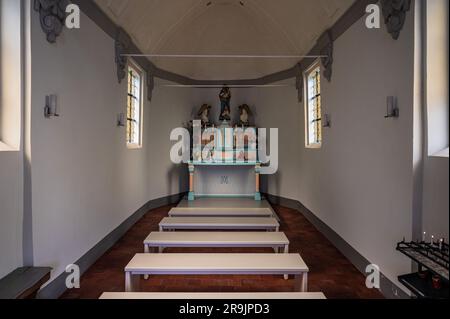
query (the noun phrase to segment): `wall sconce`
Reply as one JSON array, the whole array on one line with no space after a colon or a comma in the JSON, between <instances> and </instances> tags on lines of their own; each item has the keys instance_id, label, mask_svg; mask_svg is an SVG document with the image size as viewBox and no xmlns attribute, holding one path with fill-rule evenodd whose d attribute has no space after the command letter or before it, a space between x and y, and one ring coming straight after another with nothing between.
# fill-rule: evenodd
<instances>
[{"instance_id":1,"label":"wall sconce","mask_svg":"<svg viewBox=\"0 0 450 319\"><path fill-rule=\"evenodd\" d=\"M323 127L326 128L331 128L331 115L327 114L324 114L323 119Z\"/></svg>"},{"instance_id":2,"label":"wall sconce","mask_svg":"<svg viewBox=\"0 0 450 319\"><path fill-rule=\"evenodd\" d=\"M123 113L119 113L117 117L117 126L120 127L125 127L126 123L125 125L125 114Z\"/></svg>"},{"instance_id":3,"label":"wall sconce","mask_svg":"<svg viewBox=\"0 0 450 319\"><path fill-rule=\"evenodd\" d=\"M385 118L398 118L399 116L399 109L397 103L397 98L394 96L388 96L387 99L387 111Z\"/></svg>"},{"instance_id":4,"label":"wall sconce","mask_svg":"<svg viewBox=\"0 0 450 319\"><path fill-rule=\"evenodd\" d=\"M53 94L54 95L47 95L46 97L46 101L44 109L44 114L45 118L57 117L61 116L58 113L57 100L57 96Z\"/></svg>"}]
</instances>

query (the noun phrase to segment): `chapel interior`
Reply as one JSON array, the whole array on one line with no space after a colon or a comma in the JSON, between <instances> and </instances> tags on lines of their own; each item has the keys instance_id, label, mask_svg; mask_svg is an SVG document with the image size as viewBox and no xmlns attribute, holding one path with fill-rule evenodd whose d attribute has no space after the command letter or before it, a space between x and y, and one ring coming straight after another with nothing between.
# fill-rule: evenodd
<instances>
[{"instance_id":1,"label":"chapel interior","mask_svg":"<svg viewBox=\"0 0 450 319\"><path fill-rule=\"evenodd\" d=\"M0 0L0 299L361 299L449 299L449 179L448 0Z\"/></svg>"}]
</instances>

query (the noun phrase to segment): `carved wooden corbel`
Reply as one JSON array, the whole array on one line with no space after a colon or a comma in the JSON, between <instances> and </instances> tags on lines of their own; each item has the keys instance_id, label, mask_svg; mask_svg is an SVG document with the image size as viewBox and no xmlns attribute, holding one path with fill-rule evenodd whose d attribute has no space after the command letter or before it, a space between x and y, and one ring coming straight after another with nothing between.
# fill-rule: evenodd
<instances>
[{"instance_id":1,"label":"carved wooden corbel","mask_svg":"<svg viewBox=\"0 0 450 319\"><path fill-rule=\"evenodd\" d=\"M321 46L320 55L322 55L321 62L323 69L323 75L330 83L332 75L333 55L334 46L333 41L332 35L330 29L323 34L319 40L319 43L321 43Z\"/></svg>"},{"instance_id":2,"label":"carved wooden corbel","mask_svg":"<svg viewBox=\"0 0 450 319\"><path fill-rule=\"evenodd\" d=\"M122 28L118 28L117 31L115 41L115 60L117 68L117 75L119 83L125 78L127 73L126 69L128 58L122 54L126 54L132 42L130 37L128 35Z\"/></svg>"},{"instance_id":3,"label":"carved wooden corbel","mask_svg":"<svg viewBox=\"0 0 450 319\"><path fill-rule=\"evenodd\" d=\"M396 41L399 37L400 33L403 28L406 18L406 13L410 10L411 4L411 0L381 0L381 5L385 23L388 31Z\"/></svg>"},{"instance_id":4,"label":"carved wooden corbel","mask_svg":"<svg viewBox=\"0 0 450 319\"><path fill-rule=\"evenodd\" d=\"M66 9L69 4L69 0L34 0L34 10L39 12L40 17L40 21L41 27L47 37L47 41L51 43L55 43L57 38L61 33L64 26L67 13L66 14Z\"/></svg>"}]
</instances>

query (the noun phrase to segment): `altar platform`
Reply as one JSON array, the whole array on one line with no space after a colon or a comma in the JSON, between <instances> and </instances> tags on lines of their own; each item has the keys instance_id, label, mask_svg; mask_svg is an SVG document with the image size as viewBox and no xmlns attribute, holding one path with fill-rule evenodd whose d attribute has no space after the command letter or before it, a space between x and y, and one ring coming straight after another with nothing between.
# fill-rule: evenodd
<instances>
[{"instance_id":1,"label":"altar platform","mask_svg":"<svg viewBox=\"0 0 450 319\"><path fill-rule=\"evenodd\" d=\"M250 198L199 198L194 201L190 201L186 199L184 199L179 203L178 208L207 209L212 209L216 208L221 209L251 209L268 208L273 209L270 205L267 200L256 201Z\"/></svg>"}]
</instances>

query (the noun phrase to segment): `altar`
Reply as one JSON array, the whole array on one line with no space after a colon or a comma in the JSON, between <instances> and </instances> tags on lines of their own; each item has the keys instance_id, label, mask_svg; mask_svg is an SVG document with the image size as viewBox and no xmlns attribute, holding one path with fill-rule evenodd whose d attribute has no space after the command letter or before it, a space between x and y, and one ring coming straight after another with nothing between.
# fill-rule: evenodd
<instances>
[{"instance_id":1,"label":"altar","mask_svg":"<svg viewBox=\"0 0 450 319\"><path fill-rule=\"evenodd\" d=\"M261 164L258 160L257 143L257 129L253 127L231 127L226 120L219 127L211 126L201 126L201 122L195 121L193 129L194 134L192 146L192 158L188 165L189 169L189 200L193 201L197 197L240 198L251 197L258 201L261 201L260 188L260 176Z\"/></svg>"},{"instance_id":2,"label":"altar","mask_svg":"<svg viewBox=\"0 0 450 319\"><path fill-rule=\"evenodd\" d=\"M223 87L219 95L221 106L219 121L219 125L215 126L209 119L209 114L212 107L207 104L203 104L198 113L201 119L192 121L191 159L188 164L189 170L189 201L193 201L197 198L202 197L231 198L253 198L257 201L261 201L260 182L261 164L258 160L258 129L250 125L249 116L253 114L247 103L239 106L240 117L238 122L232 125L230 102L231 98L231 90L227 87Z\"/></svg>"},{"instance_id":3,"label":"altar","mask_svg":"<svg viewBox=\"0 0 450 319\"><path fill-rule=\"evenodd\" d=\"M232 198L253 198L257 201L261 201L260 186L260 170L261 166L259 162L249 163L224 162L210 163L197 162L191 161L189 164L189 194L188 199L191 201L201 197Z\"/></svg>"}]
</instances>

